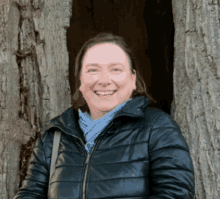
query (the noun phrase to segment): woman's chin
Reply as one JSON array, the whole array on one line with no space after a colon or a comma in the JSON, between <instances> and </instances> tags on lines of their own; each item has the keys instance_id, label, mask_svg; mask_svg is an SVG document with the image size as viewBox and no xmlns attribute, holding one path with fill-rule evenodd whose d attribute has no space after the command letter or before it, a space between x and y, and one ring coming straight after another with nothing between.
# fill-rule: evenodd
<instances>
[{"instance_id":1,"label":"woman's chin","mask_svg":"<svg viewBox=\"0 0 220 199\"><path fill-rule=\"evenodd\" d=\"M103 112L108 112L114 109L122 103L123 102L119 103L118 101L114 103L112 102L105 102L107 103L103 102L102 103L100 102L101 103L96 103L95 107L97 107L95 108Z\"/></svg>"},{"instance_id":2,"label":"woman's chin","mask_svg":"<svg viewBox=\"0 0 220 199\"><path fill-rule=\"evenodd\" d=\"M105 112L109 112L115 108L113 107L97 107L100 111Z\"/></svg>"}]
</instances>

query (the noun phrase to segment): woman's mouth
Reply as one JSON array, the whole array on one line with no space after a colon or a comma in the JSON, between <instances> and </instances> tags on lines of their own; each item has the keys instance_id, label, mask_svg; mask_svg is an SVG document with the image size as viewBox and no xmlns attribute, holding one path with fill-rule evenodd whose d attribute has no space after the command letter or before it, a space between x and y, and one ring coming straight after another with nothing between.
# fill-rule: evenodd
<instances>
[{"instance_id":1,"label":"woman's mouth","mask_svg":"<svg viewBox=\"0 0 220 199\"><path fill-rule=\"evenodd\" d=\"M95 94L99 96L111 96L118 90L113 90L115 91L94 91Z\"/></svg>"}]
</instances>

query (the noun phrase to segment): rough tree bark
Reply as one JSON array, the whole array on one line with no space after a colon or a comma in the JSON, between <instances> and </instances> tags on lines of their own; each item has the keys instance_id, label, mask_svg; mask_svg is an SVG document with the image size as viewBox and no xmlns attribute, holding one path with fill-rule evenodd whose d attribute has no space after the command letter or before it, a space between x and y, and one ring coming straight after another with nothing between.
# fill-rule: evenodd
<instances>
[{"instance_id":1,"label":"rough tree bark","mask_svg":"<svg viewBox=\"0 0 220 199\"><path fill-rule=\"evenodd\" d=\"M175 102L175 109L174 118L178 123L189 145L195 171L196 187L196 199L213 199L220 198L220 97L219 99L220 91L220 27L220 7L219 0L172 0L175 29L175 35L174 70L173 79Z\"/></svg>"},{"instance_id":2,"label":"rough tree bark","mask_svg":"<svg viewBox=\"0 0 220 199\"><path fill-rule=\"evenodd\" d=\"M13 197L19 185L20 175L19 169L23 164L27 164L24 153L21 161L19 153L21 148L31 151L33 141L36 140L47 122L52 118L60 114L71 105L70 89L68 79L68 54L66 46L66 29L69 25L69 20L71 16L71 0L66 0L1 0L0 3L0 98L0 199L9 199Z\"/></svg>"}]
</instances>

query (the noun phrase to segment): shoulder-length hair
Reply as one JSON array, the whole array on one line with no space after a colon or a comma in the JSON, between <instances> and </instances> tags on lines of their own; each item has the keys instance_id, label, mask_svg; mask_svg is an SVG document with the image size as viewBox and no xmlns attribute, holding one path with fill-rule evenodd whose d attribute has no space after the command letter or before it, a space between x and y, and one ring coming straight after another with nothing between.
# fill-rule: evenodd
<instances>
[{"instance_id":1,"label":"shoulder-length hair","mask_svg":"<svg viewBox=\"0 0 220 199\"><path fill-rule=\"evenodd\" d=\"M117 45L122 48L129 58L130 63L130 69L132 74L136 73L136 88L133 92L131 96L131 98L133 98L137 96L144 96L149 98L150 100L150 104L153 102L157 103L157 101L147 94L146 87L146 85L140 73L139 68L138 62L135 56L134 57L133 49L129 48L128 45L123 37L115 35L111 33L107 32L103 32L90 39L82 46L77 55L75 60L74 79L75 77L74 93L72 97L72 102L71 102L73 109L77 110L77 112L79 107L83 112L87 112L90 113L90 111L88 105L79 89L80 85L80 80L82 64L83 59L86 52L89 48L97 44L106 43L112 43Z\"/></svg>"}]
</instances>

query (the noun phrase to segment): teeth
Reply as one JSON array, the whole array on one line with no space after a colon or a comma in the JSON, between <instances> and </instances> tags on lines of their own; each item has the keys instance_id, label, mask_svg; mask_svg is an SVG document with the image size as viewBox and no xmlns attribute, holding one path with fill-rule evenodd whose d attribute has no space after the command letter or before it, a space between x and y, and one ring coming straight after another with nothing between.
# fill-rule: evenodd
<instances>
[{"instance_id":1,"label":"teeth","mask_svg":"<svg viewBox=\"0 0 220 199\"><path fill-rule=\"evenodd\" d=\"M111 92L105 91L107 92L94 92L98 95L111 95L115 92Z\"/></svg>"},{"instance_id":2,"label":"teeth","mask_svg":"<svg viewBox=\"0 0 220 199\"><path fill-rule=\"evenodd\" d=\"M110 93L110 95L114 93L115 92L96 92L97 94L102 95L109 95Z\"/></svg>"}]
</instances>

